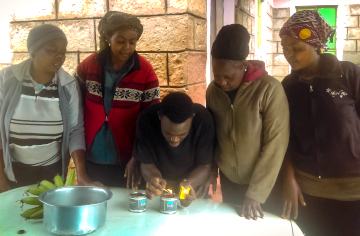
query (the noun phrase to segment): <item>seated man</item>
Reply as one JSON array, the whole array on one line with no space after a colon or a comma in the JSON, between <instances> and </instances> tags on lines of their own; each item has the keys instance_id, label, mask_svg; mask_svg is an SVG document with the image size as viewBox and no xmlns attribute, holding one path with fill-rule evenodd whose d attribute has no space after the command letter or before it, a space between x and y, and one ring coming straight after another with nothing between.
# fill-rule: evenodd
<instances>
[{"instance_id":1,"label":"seated man","mask_svg":"<svg viewBox=\"0 0 360 236\"><path fill-rule=\"evenodd\" d=\"M180 201L183 206L188 206L197 196L206 194L206 189L202 186L208 178L210 173L213 157L215 133L213 118L206 108L199 104L194 104L189 96L183 93L175 92L166 96L161 103L151 105L140 114L137 121L136 134L137 134L134 152L134 157L141 162L141 171L144 178L147 183L147 195L149 199L162 194L165 188L169 188L176 192L182 187L191 189L185 200ZM197 189L198 193L194 190Z\"/></svg>"}]
</instances>

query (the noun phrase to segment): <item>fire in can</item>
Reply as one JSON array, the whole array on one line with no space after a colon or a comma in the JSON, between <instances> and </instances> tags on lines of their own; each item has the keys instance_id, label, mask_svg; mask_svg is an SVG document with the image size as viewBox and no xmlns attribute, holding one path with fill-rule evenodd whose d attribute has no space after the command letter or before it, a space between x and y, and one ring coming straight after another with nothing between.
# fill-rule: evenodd
<instances>
[{"instance_id":1,"label":"fire in can","mask_svg":"<svg viewBox=\"0 0 360 236\"><path fill-rule=\"evenodd\" d=\"M177 195L175 194L163 194L160 198L160 212L166 214L173 214L177 212Z\"/></svg>"},{"instance_id":2,"label":"fire in can","mask_svg":"<svg viewBox=\"0 0 360 236\"><path fill-rule=\"evenodd\" d=\"M129 207L130 212L134 212L139 213L146 211L146 194L143 192L133 192L135 193L131 193L129 199L130 197L130 209Z\"/></svg>"}]
</instances>

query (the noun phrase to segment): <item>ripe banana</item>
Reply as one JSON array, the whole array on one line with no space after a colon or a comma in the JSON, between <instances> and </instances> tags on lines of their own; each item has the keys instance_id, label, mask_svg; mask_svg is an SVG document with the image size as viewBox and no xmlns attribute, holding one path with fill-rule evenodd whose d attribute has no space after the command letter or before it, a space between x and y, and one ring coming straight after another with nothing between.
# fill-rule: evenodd
<instances>
[{"instance_id":1,"label":"ripe banana","mask_svg":"<svg viewBox=\"0 0 360 236\"><path fill-rule=\"evenodd\" d=\"M27 191L28 193L38 196L42 193L46 191L46 189L33 187L30 187Z\"/></svg>"},{"instance_id":2,"label":"ripe banana","mask_svg":"<svg viewBox=\"0 0 360 236\"><path fill-rule=\"evenodd\" d=\"M54 179L54 184L55 182L56 187L63 187L64 185L64 183L61 177L59 176L61 175L56 175Z\"/></svg>"},{"instance_id":3,"label":"ripe banana","mask_svg":"<svg viewBox=\"0 0 360 236\"><path fill-rule=\"evenodd\" d=\"M75 181L75 170L73 169L71 169L68 173L66 181L65 186L73 186Z\"/></svg>"},{"instance_id":4,"label":"ripe banana","mask_svg":"<svg viewBox=\"0 0 360 236\"><path fill-rule=\"evenodd\" d=\"M38 197L27 197L25 198L24 198L20 201L23 203L30 205L36 205L41 206L44 204L38 200Z\"/></svg>"},{"instance_id":5,"label":"ripe banana","mask_svg":"<svg viewBox=\"0 0 360 236\"><path fill-rule=\"evenodd\" d=\"M21 214L21 216L27 219L30 219L30 216L42 209L43 209L43 206L39 206L39 207L32 208L27 210Z\"/></svg>"},{"instance_id":6,"label":"ripe banana","mask_svg":"<svg viewBox=\"0 0 360 236\"><path fill-rule=\"evenodd\" d=\"M30 219L42 219L43 217L43 208L39 210L31 215L30 214Z\"/></svg>"},{"instance_id":7,"label":"ripe banana","mask_svg":"<svg viewBox=\"0 0 360 236\"><path fill-rule=\"evenodd\" d=\"M48 190L55 188L57 187L52 183L50 181L44 180L40 182L40 186L45 189Z\"/></svg>"}]
</instances>

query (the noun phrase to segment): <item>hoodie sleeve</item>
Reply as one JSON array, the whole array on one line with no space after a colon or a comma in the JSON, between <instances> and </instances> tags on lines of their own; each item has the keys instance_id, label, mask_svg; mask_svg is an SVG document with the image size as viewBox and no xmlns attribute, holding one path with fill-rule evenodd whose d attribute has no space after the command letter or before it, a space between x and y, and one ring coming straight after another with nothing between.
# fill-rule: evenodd
<instances>
[{"instance_id":1,"label":"hoodie sleeve","mask_svg":"<svg viewBox=\"0 0 360 236\"><path fill-rule=\"evenodd\" d=\"M250 180L249 187L246 193L246 197L250 198L259 202L264 203L268 197L274 185L281 167L288 144L289 138L289 108L287 98L281 84L277 81L269 86L263 100L263 140L260 155L258 159L253 173Z\"/></svg>"},{"instance_id":2,"label":"hoodie sleeve","mask_svg":"<svg viewBox=\"0 0 360 236\"><path fill-rule=\"evenodd\" d=\"M85 142L84 121L83 106L80 88L78 83L76 80L71 88L70 94L71 92L71 98L69 103L70 123L69 147L70 154L74 151L79 149L86 150Z\"/></svg>"}]
</instances>

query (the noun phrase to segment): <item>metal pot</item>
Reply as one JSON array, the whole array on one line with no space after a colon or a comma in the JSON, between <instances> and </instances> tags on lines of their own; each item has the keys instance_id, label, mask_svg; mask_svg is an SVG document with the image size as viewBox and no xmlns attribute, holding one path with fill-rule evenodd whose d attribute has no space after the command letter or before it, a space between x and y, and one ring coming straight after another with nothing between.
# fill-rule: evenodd
<instances>
[{"instance_id":1,"label":"metal pot","mask_svg":"<svg viewBox=\"0 0 360 236\"><path fill-rule=\"evenodd\" d=\"M39 195L39 200L44 203L44 214L43 223L45 227L49 232L60 235L81 235L89 233L101 227L106 223L107 201L112 198L112 191L99 187L77 186L70 186L68 187L54 188Z\"/></svg>"}]
</instances>

